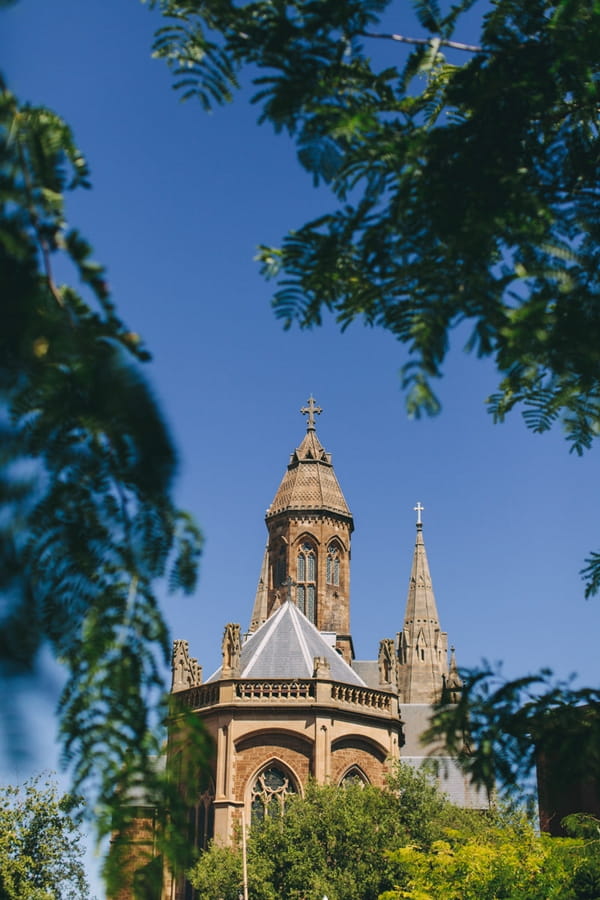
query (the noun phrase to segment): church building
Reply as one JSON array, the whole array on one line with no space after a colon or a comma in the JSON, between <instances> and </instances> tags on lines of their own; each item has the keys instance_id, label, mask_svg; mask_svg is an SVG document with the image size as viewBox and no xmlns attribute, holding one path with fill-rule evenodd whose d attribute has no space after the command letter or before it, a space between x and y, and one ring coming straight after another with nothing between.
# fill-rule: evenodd
<instances>
[{"instance_id":1,"label":"church building","mask_svg":"<svg viewBox=\"0 0 600 900\"><path fill-rule=\"evenodd\" d=\"M225 625L220 668L204 681L198 661L190 656L187 639L174 642L172 690L180 703L201 717L215 745L211 776L199 784L195 806L190 812L196 843L202 848L212 838L226 845L243 819L245 827L284 803L289 794L302 793L308 779L342 785L348 778L383 787L389 768L399 759L418 766L429 753L419 742L433 704L445 695L451 702L462 688L452 650L449 661L447 634L441 629L424 542L421 503L416 504L416 538L410 566L404 622L390 622L390 636L383 637L370 660L356 660L350 620L350 569L353 517L334 471L331 454L324 449L317 436L315 419L322 411L311 397L301 411L306 417L306 433L293 454L266 515L267 544L247 631L234 622ZM486 805L450 761L441 786L455 803L466 806ZM169 900L184 898L184 885L174 881L165 887Z\"/></svg>"}]
</instances>

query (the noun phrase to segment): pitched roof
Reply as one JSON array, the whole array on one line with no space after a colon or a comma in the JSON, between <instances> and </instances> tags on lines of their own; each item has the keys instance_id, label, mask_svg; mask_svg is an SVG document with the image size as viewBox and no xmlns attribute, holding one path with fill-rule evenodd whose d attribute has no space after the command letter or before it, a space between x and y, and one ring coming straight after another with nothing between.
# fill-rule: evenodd
<instances>
[{"instance_id":1,"label":"pitched roof","mask_svg":"<svg viewBox=\"0 0 600 900\"><path fill-rule=\"evenodd\" d=\"M305 617L291 600L287 600L257 631L251 634L243 644L241 652L240 678L313 678L315 657L326 658L330 665L331 679L339 682L364 686L365 682L360 678L310 621ZM220 667L207 681L212 682L219 680L222 676Z\"/></svg>"}]
</instances>

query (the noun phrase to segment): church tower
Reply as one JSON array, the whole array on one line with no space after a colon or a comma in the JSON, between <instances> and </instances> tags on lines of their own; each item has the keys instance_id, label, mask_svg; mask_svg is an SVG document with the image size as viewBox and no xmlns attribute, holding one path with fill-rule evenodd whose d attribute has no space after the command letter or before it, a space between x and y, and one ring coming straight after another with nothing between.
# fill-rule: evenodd
<instances>
[{"instance_id":1,"label":"church tower","mask_svg":"<svg viewBox=\"0 0 600 900\"><path fill-rule=\"evenodd\" d=\"M398 636L399 684L399 695L401 704L432 704L439 701L448 675L448 650L447 633L441 631L438 614L423 536L422 514L423 508L419 502L415 508L417 515L417 531L408 591L403 629Z\"/></svg>"},{"instance_id":2,"label":"church tower","mask_svg":"<svg viewBox=\"0 0 600 900\"><path fill-rule=\"evenodd\" d=\"M350 632L350 543L354 522L333 468L331 457L316 437L315 418L321 411L311 396L301 411L307 418L306 434L292 456L266 515L268 538L248 634L243 634L239 623L227 622L223 632L221 665L204 681L203 671L186 640L175 640L172 664L172 692L177 705L201 719L214 751L208 765L181 742L176 715L171 722L167 754L167 768L178 778L189 809L189 838L200 852L212 840L224 846L235 843L242 823L247 828L276 809L279 814L291 796L303 793L310 779L319 784L343 785L349 781L384 787L390 769L398 760L418 768L432 753L445 759L439 778L441 787L456 804L485 809L488 799L478 794L441 746L423 746L420 738L428 726L433 703L442 697L457 703L462 686L453 653L448 671L446 634L441 630L422 533L421 504L417 505L417 532L402 632L379 641L378 657L356 660ZM132 872L145 853L148 860L156 853L153 799L136 800L132 831ZM165 872L161 900L185 900L193 895L183 872ZM126 890L117 900L133 900L133 891Z\"/></svg>"},{"instance_id":3,"label":"church tower","mask_svg":"<svg viewBox=\"0 0 600 900\"><path fill-rule=\"evenodd\" d=\"M352 517L334 471L330 454L323 448L316 433L315 416L322 412L311 395L301 413L307 416L307 429L303 440L292 454L287 469L266 515L268 540L251 619L250 632L254 632L290 598L319 632L331 634L336 647L349 664L354 656L350 627L350 539L354 527Z\"/></svg>"}]
</instances>

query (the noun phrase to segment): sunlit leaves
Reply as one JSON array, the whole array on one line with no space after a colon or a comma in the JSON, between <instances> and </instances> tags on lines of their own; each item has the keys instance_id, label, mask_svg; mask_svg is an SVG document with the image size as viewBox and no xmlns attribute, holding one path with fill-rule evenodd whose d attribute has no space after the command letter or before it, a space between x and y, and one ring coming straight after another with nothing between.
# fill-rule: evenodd
<instances>
[{"instance_id":1,"label":"sunlit leaves","mask_svg":"<svg viewBox=\"0 0 600 900\"><path fill-rule=\"evenodd\" d=\"M256 900L276 900L281 897L297 900L327 896L332 900L376 900L382 891L392 886L394 868L387 855L402 843L411 841L425 848L442 835L444 824L461 814L438 790L426 775L401 764L390 773L390 780L386 790L358 782L349 782L346 786L308 784L303 795L288 799L283 817L266 817L259 823L253 823L248 836L248 865L249 895ZM237 847L225 849L214 844L201 857L189 876L191 882L205 898L235 900L241 879L241 855Z\"/></svg>"},{"instance_id":2,"label":"sunlit leaves","mask_svg":"<svg viewBox=\"0 0 600 900\"><path fill-rule=\"evenodd\" d=\"M20 786L0 786L0 894L4 900L82 900L89 897L89 887L86 880L83 860L82 833L73 817L83 800L70 795L60 796L53 781L36 778Z\"/></svg>"},{"instance_id":3,"label":"sunlit leaves","mask_svg":"<svg viewBox=\"0 0 600 900\"><path fill-rule=\"evenodd\" d=\"M500 897L510 900L558 900L593 897L597 894L581 891L584 881L581 876L585 872L586 881L592 886L598 873L597 856L598 842L540 836L525 818L515 816L497 824L490 822L479 828L465 827L448 828L444 839L438 841L427 851L413 845L399 848L390 855L396 866L397 888L382 895L381 900L431 900L442 897L446 900L495 900Z\"/></svg>"}]
</instances>

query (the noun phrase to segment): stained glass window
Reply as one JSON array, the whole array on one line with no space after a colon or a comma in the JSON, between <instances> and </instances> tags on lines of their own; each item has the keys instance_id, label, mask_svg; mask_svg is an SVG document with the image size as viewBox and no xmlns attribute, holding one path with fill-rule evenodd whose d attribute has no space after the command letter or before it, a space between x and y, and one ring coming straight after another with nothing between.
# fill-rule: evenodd
<instances>
[{"instance_id":1,"label":"stained glass window","mask_svg":"<svg viewBox=\"0 0 600 900\"><path fill-rule=\"evenodd\" d=\"M287 774L274 765L263 770L256 779L252 789L251 802L252 821L261 821L267 816L277 816L283 813L288 796L295 794L296 790Z\"/></svg>"}]
</instances>

